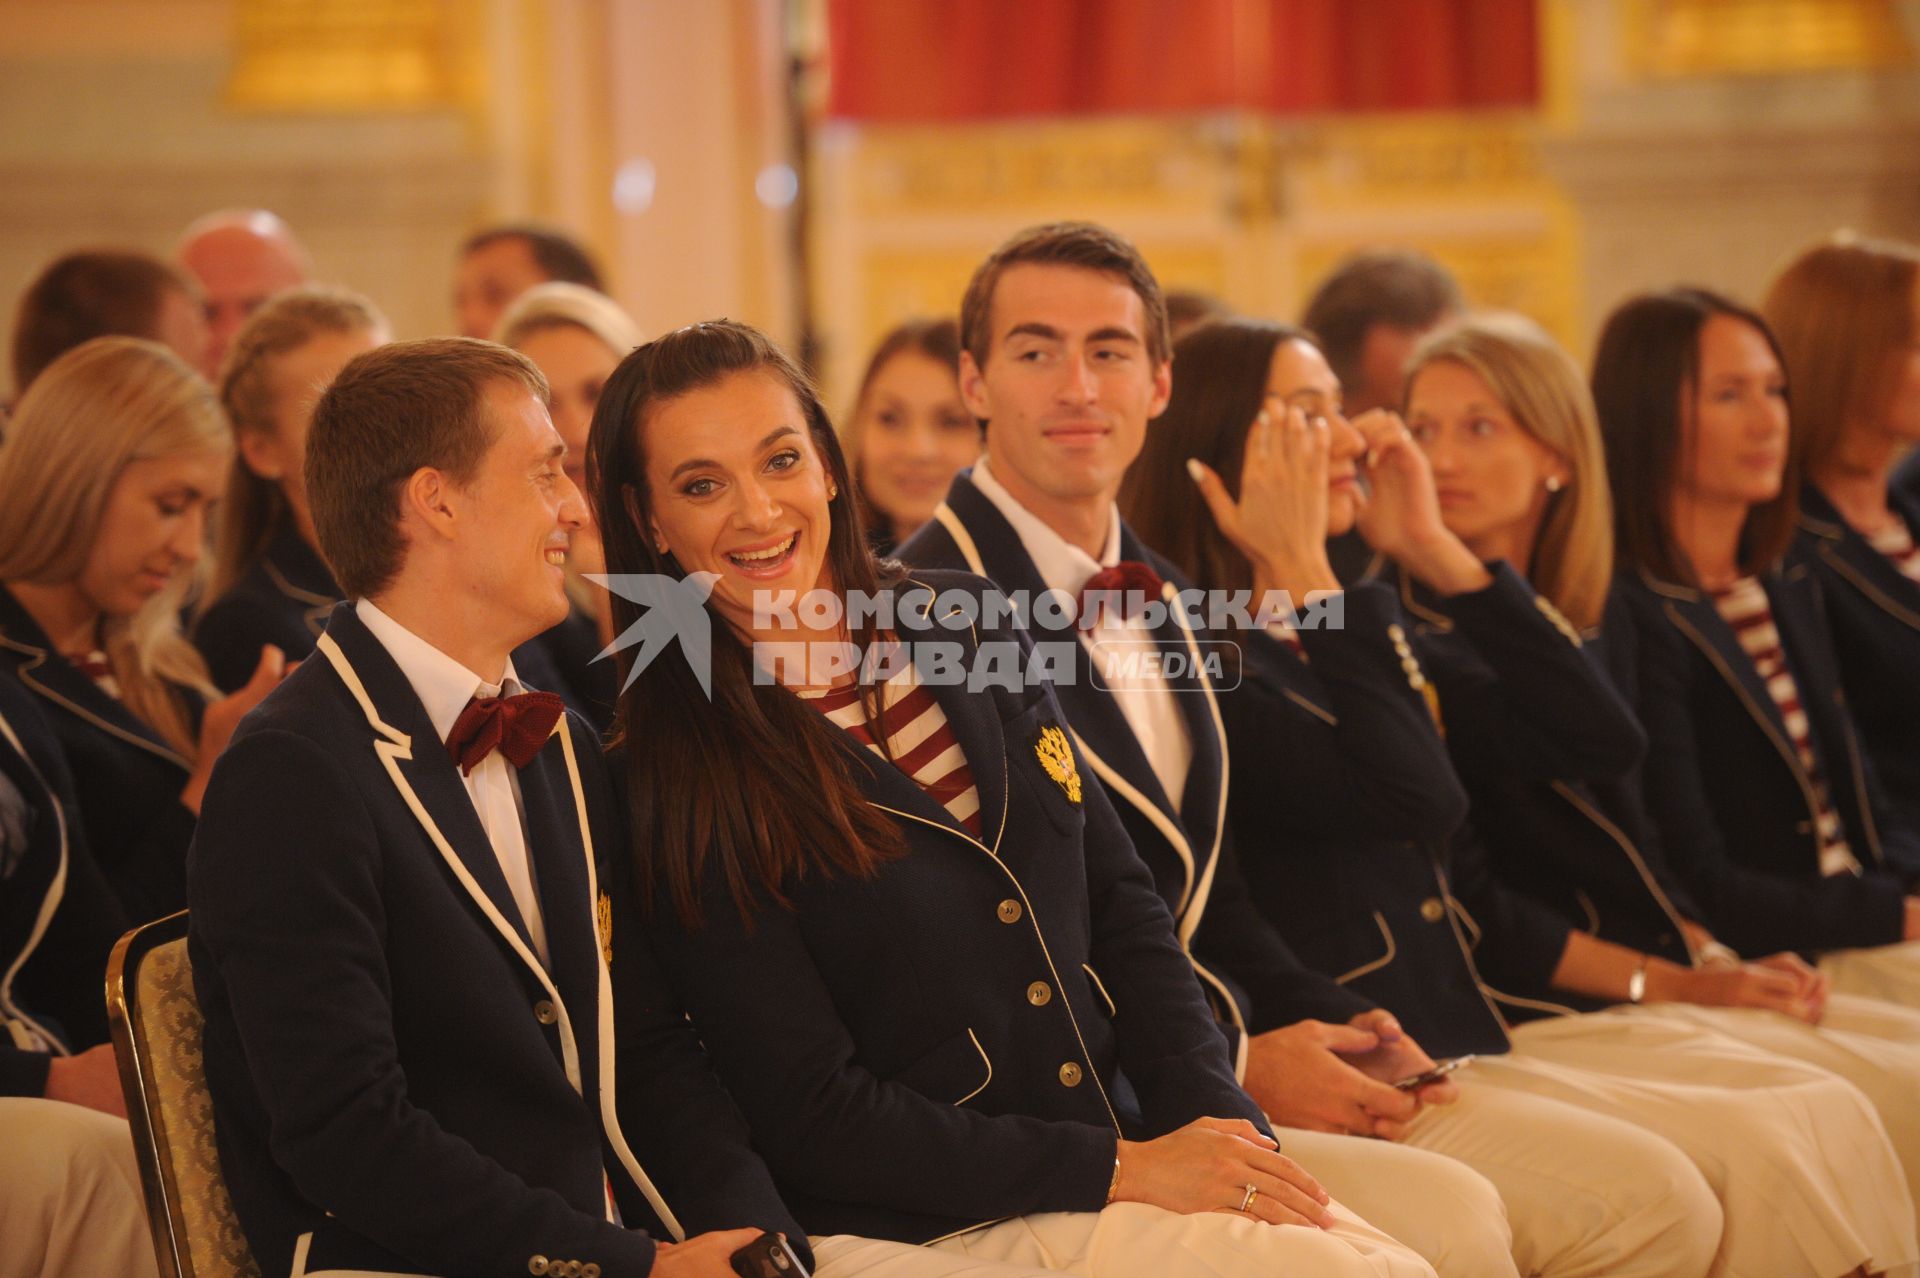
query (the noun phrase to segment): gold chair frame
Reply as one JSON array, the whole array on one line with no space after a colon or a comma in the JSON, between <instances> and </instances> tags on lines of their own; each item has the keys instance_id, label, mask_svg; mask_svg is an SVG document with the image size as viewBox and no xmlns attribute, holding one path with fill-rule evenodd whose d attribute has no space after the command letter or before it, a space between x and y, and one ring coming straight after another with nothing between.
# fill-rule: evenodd
<instances>
[{"instance_id":1,"label":"gold chair frame","mask_svg":"<svg viewBox=\"0 0 1920 1278\"><path fill-rule=\"evenodd\" d=\"M146 1212L161 1278L229 1278L229 1274L200 1274L196 1268L183 1195L178 1182L173 1134L169 1129L170 1115L160 1089L151 1045L147 1042L139 999L139 975L142 963L159 947L183 941L187 934L187 913L182 911L131 930L116 943L109 960L106 983L108 1019L144 1191ZM248 1256L246 1271L257 1276L258 1270Z\"/></svg>"}]
</instances>

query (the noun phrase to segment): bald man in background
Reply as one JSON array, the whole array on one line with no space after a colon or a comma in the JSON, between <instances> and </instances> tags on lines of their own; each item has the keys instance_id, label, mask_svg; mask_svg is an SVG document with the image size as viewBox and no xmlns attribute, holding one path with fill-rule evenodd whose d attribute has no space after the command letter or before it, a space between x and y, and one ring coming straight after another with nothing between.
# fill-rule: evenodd
<instances>
[{"instance_id":1,"label":"bald man in background","mask_svg":"<svg viewBox=\"0 0 1920 1278\"><path fill-rule=\"evenodd\" d=\"M183 234L176 252L181 265L197 279L203 290L210 337L202 373L215 380L233 336L252 312L277 292L311 282L311 259L284 222L270 211L258 209L228 209L209 214L194 221Z\"/></svg>"}]
</instances>

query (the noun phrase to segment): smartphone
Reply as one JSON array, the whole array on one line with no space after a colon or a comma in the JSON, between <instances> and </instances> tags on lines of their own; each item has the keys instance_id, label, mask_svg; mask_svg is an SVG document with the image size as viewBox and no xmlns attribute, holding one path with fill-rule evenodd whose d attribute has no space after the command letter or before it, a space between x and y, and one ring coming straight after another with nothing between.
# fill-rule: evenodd
<instances>
[{"instance_id":1,"label":"smartphone","mask_svg":"<svg viewBox=\"0 0 1920 1278\"><path fill-rule=\"evenodd\" d=\"M1412 1090L1437 1082L1476 1059L1474 1055L1464 1055L1439 1061L1433 1068L1418 1074L1395 1081L1391 1084L1394 1088L1405 1091Z\"/></svg>"},{"instance_id":2,"label":"smartphone","mask_svg":"<svg viewBox=\"0 0 1920 1278\"><path fill-rule=\"evenodd\" d=\"M731 1268L743 1278L810 1278L809 1272L790 1248L782 1235L766 1231L751 1243L733 1253L731 1260Z\"/></svg>"}]
</instances>

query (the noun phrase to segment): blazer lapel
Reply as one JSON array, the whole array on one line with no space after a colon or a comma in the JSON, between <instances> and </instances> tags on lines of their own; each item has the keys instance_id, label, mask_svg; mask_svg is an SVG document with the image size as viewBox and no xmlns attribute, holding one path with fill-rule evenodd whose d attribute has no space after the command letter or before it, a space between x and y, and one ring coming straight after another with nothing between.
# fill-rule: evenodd
<instances>
[{"instance_id":1,"label":"blazer lapel","mask_svg":"<svg viewBox=\"0 0 1920 1278\"><path fill-rule=\"evenodd\" d=\"M562 736L568 731L564 716L539 754L518 772L528 847L542 912L552 975L581 1023L592 1024L598 992L599 927L588 872L590 854L584 833L587 823L584 794L579 791L577 769L569 765Z\"/></svg>"},{"instance_id":2,"label":"blazer lapel","mask_svg":"<svg viewBox=\"0 0 1920 1278\"><path fill-rule=\"evenodd\" d=\"M52 651L50 641L22 605L0 586L0 645L23 658L17 670L23 684L45 703L60 712L82 719L94 728L166 760L190 773L192 764L170 746L155 731L62 656Z\"/></svg>"},{"instance_id":3,"label":"blazer lapel","mask_svg":"<svg viewBox=\"0 0 1920 1278\"><path fill-rule=\"evenodd\" d=\"M1075 678L1071 683L1054 685L1077 747L1112 796L1138 810L1162 835L1182 863L1186 876L1175 915L1182 918L1183 937L1189 932L1184 919L1202 872L1181 821L1117 702L1099 679L1091 651L1074 634L1064 638L1075 646ZM964 472L955 479L936 517L952 536L972 571L991 579L1005 591L1036 599L1048 589L1011 524L973 484ZM1123 551L1140 549L1123 524ZM1155 640L1164 648L1167 641L1157 632ZM1199 759L1202 746L1196 738L1195 757Z\"/></svg>"},{"instance_id":4,"label":"blazer lapel","mask_svg":"<svg viewBox=\"0 0 1920 1278\"><path fill-rule=\"evenodd\" d=\"M341 593L328 566L290 523L271 543L262 559L262 569L275 588L289 599L303 607L307 627L316 638L324 631L332 608L340 599Z\"/></svg>"},{"instance_id":5,"label":"blazer lapel","mask_svg":"<svg viewBox=\"0 0 1920 1278\"><path fill-rule=\"evenodd\" d=\"M1751 658L1741 646L1733 628L1722 618L1713 602L1699 591L1647 578L1652 588L1664 598L1663 609L1669 620L1705 657L1770 740L1807 795L1810 809L1814 806L1810 783L1787 731L1782 714ZM1776 611L1776 628L1780 620Z\"/></svg>"},{"instance_id":6,"label":"blazer lapel","mask_svg":"<svg viewBox=\"0 0 1920 1278\"><path fill-rule=\"evenodd\" d=\"M545 977L496 854L455 765L400 668L346 602L335 606L317 650L331 663L368 718L375 749L420 824L448 862L458 881L494 928L527 965Z\"/></svg>"},{"instance_id":7,"label":"blazer lapel","mask_svg":"<svg viewBox=\"0 0 1920 1278\"><path fill-rule=\"evenodd\" d=\"M1821 560L1876 607L1910 629L1920 630L1920 584L1907 577L1859 533L1848 526L1820 489L1810 484L1803 488L1799 522ZM1891 505L1911 529L1920 526L1920 509L1897 493L1890 496Z\"/></svg>"},{"instance_id":8,"label":"blazer lapel","mask_svg":"<svg viewBox=\"0 0 1920 1278\"><path fill-rule=\"evenodd\" d=\"M966 760L978 795L980 834L976 836L929 795L913 778L844 731L840 737L870 779L866 787L870 802L923 822L941 825L996 855L1004 828L1007 799L1007 744L998 714L982 712L998 704L998 698L970 694L964 685L929 682L926 686L942 712ZM928 586L909 577L901 589L917 588L917 596L909 595L901 605L918 609L924 628L902 635L905 643L938 638L948 633L938 617L925 621L936 597ZM977 630L971 636L977 652Z\"/></svg>"},{"instance_id":9,"label":"blazer lapel","mask_svg":"<svg viewBox=\"0 0 1920 1278\"><path fill-rule=\"evenodd\" d=\"M1181 824L1200 863L1201 881L1195 887L1190 908L1195 914L1204 902L1225 819L1228 773L1226 736L1206 662L1205 634L1195 634L1178 606L1178 582L1164 582L1161 595L1169 614L1154 634L1163 655L1177 660L1179 673L1166 679L1187 727L1191 756L1180 807ZM1147 563L1152 554L1123 522L1122 557Z\"/></svg>"}]
</instances>

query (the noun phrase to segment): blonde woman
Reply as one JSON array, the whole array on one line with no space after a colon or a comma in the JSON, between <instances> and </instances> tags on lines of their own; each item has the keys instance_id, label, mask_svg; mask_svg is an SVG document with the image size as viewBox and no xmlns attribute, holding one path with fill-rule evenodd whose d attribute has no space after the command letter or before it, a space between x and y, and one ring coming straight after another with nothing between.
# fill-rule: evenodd
<instances>
[{"instance_id":1,"label":"blonde woman","mask_svg":"<svg viewBox=\"0 0 1920 1278\"><path fill-rule=\"evenodd\" d=\"M232 440L211 388L167 348L138 339L111 337L91 340L55 360L22 398L0 450L0 677L18 678L51 720L76 780L79 814L96 857L134 921L146 920L184 907L184 860L212 764L241 717L277 683L284 665L277 650L262 652L253 677L238 694L219 700L202 660L179 631L178 616L203 550L207 514L222 491Z\"/></svg>"},{"instance_id":2,"label":"blonde woman","mask_svg":"<svg viewBox=\"0 0 1920 1278\"><path fill-rule=\"evenodd\" d=\"M308 656L340 591L318 550L303 477L306 438L317 398L348 360L389 340L388 323L371 302L357 294L334 288L304 287L280 293L252 315L234 338L220 380L220 396L237 444L219 520L212 575L205 606L192 634L216 686L231 690L248 681L265 645L272 644L294 661Z\"/></svg>"},{"instance_id":3,"label":"blonde woman","mask_svg":"<svg viewBox=\"0 0 1920 1278\"><path fill-rule=\"evenodd\" d=\"M1422 1108L1393 1133L1417 1149L1458 1159L1493 1182L1506 1202L1521 1273L1846 1274L1913 1261L1914 1216L1895 1154L1868 1099L1831 1074L1678 1021L1574 1011L1558 989L1587 980L1606 1002L1629 1000L1633 957L1495 881L1463 810L1460 775L1551 778L1630 770L1642 742L1630 714L1559 615L1527 582L1532 546L1570 500L1575 447L1524 429L1488 386L1475 388L1462 411L1436 415L1416 396L1404 426L1389 412L1343 417L1340 383L1311 339L1270 325L1228 320L1191 333L1176 349L1174 392L1130 478L1128 524L1166 545L1199 587L1226 590L1271 584L1298 600L1333 586L1324 543L1356 525L1413 586L1399 594L1374 581L1344 591L1340 625L1236 631L1241 663L1234 692L1219 697L1234 770L1228 816L1251 897L1302 960L1381 1006L1432 1056L1478 1055L1457 1077L1460 1103ZM1478 502L1473 520L1456 517L1469 494L1460 455L1498 449L1499 500ZM1188 457L1198 461L1211 518L1185 539L1179 511ZM1579 372L1568 361L1536 397L1542 406L1577 403ZM1572 1202L1601 1203L1607 1228L1573 1228ZM1624 957L1618 986L1599 982Z\"/></svg>"},{"instance_id":4,"label":"blonde woman","mask_svg":"<svg viewBox=\"0 0 1920 1278\"><path fill-rule=\"evenodd\" d=\"M1891 809L1909 829L1920 829L1920 681L1913 677L1920 659L1920 499L1889 490L1894 467L1920 440L1920 245L1839 236L1802 252L1773 282L1762 309L1779 340L1794 393L1789 447L1798 454L1801 486L1798 548L1818 575L1842 682L1859 734L1885 788Z\"/></svg>"},{"instance_id":5,"label":"blonde woman","mask_svg":"<svg viewBox=\"0 0 1920 1278\"><path fill-rule=\"evenodd\" d=\"M602 387L620 361L641 342L639 330L618 304L599 292L577 284L555 282L537 286L520 295L503 316L494 339L527 355L542 371L551 389L550 411L555 428L568 448L563 467L577 488L588 489L585 467L587 437ZM612 636L608 593L581 575L605 571L598 531L590 524L575 535L566 570L566 589L574 608L568 619L525 646L545 658L545 668L534 666L528 676L562 695L569 705L603 730L610 725L618 689L612 661L593 663Z\"/></svg>"},{"instance_id":6,"label":"blonde woman","mask_svg":"<svg viewBox=\"0 0 1920 1278\"><path fill-rule=\"evenodd\" d=\"M1537 1019L1547 1003L1587 1010L1614 1005L1689 1021L1781 1055L1809 1062L1849 1079L1874 1100L1912 1184L1920 1184L1920 1117L1909 1100L1920 1077L1920 1017L1904 1008L1830 993L1826 981L1791 951L1745 960L1714 940L1692 896L1668 864L1632 793L1633 778L1592 769L1529 777L1515 770L1464 767L1474 824L1499 882L1571 930L1557 965L1517 991L1543 1004L1510 1010L1512 1018ZM1464 321L1428 338L1413 355L1407 400L1409 424L1433 463L1447 524L1487 554L1491 538L1505 536L1499 549L1529 574L1536 588L1584 632L1587 655L1628 671L1627 634L1596 632L1613 564L1610 494L1596 413L1577 365L1543 330L1518 316L1487 316ZM1472 737L1501 730L1498 721L1464 720L1450 725L1448 743L1458 759L1478 752ZM1523 511L1544 487L1544 476L1559 477L1543 520L1501 522L1500 511ZM1428 644L1461 644L1436 635Z\"/></svg>"}]
</instances>

